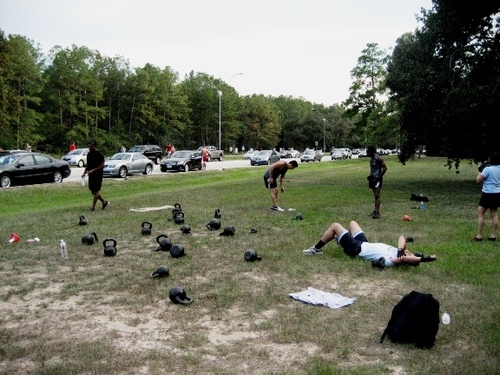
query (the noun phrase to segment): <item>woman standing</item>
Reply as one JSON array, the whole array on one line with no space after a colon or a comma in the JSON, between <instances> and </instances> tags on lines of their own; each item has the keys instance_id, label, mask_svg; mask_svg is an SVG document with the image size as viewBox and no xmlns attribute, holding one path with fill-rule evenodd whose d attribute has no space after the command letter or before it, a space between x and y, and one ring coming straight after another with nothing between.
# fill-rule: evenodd
<instances>
[{"instance_id":1,"label":"woman standing","mask_svg":"<svg viewBox=\"0 0 500 375\"><path fill-rule=\"evenodd\" d=\"M483 183L482 192L477 211L477 234L473 239L474 242L480 242L483 238L483 229L485 221L485 213L489 208L492 225L492 230L491 234L488 238L489 241L495 241L498 228L498 215L497 210L500 205L500 156L497 154L490 156L490 163L485 163L478 168L478 173L476 179L476 183Z\"/></svg>"}]
</instances>

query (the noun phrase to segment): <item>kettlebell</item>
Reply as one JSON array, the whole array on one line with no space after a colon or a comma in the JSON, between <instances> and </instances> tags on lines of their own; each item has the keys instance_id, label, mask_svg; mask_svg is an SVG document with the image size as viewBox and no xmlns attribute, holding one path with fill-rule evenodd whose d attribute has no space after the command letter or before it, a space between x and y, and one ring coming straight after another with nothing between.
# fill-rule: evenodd
<instances>
[{"instance_id":1,"label":"kettlebell","mask_svg":"<svg viewBox=\"0 0 500 375\"><path fill-rule=\"evenodd\" d=\"M221 225L221 223L219 219L213 219L208 223L207 222L206 227L210 230L216 230L220 229Z\"/></svg>"},{"instance_id":2,"label":"kettlebell","mask_svg":"<svg viewBox=\"0 0 500 375\"><path fill-rule=\"evenodd\" d=\"M104 251L104 256L111 257L115 256L117 252L116 245L117 241L111 238L108 238L103 241Z\"/></svg>"},{"instance_id":3,"label":"kettlebell","mask_svg":"<svg viewBox=\"0 0 500 375\"><path fill-rule=\"evenodd\" d=\"M79 224L80 226L87 225L87 223L86 219L84 215L80 215L79 218Z\"/></svg>"},{"instance_id":4,"label":"kettlebell","mask_svg":"<svg viewBox=\"0 0 500 375\"><path fill-rule=\"evenodd\" d=\"M93 244L98 242L98 238L95 232L93 232L89 234L85 234L82 238L82 243L88 245L93 245Z\"/></svg>"},{"instance_id":5,"label":"kettlebell","mask_svg":"<svg viewBox=\"0 0 500 375\"><path fill-rule=\"evenodd\" d=\"M176 286L176 287L171 288L169 292L169 299L175 304L180 304L185 305L190 304L194 301L193 300L190 296L187 296L186 291L181 287Z\"/></svg>"},{"instance_id":6,"label":"kettlebell","mask_svg":"<svg viewBox=\"0 0 500 375\"><path fill-rule=\"evenodd\" d=\"M174 258L179 258L185 255L184 247L182 245L178 244L175 244L171 247L170 252L171 256Z\"/></svg>"},{"instance_id":7,"label":"kettlebell","mask_svg":"<svg viewBox=\"0 0 500 375\"><path fill-rule=\"evenodd\" d=\"M182 234L190 234L191 232L191 227L188 225L182 225L180 228Z\"/></svg>"},{"instance_id":8,"label":"kettlebell","mask_svg":"<svg viewBox=\"0 0 500 375\"><path fill-rule=\"evenodd\" d=\"M184 224L185 220L184 217L184 213L181 211L175 213L173 218L174 222L174 223L179 224Z\"/></svg>"},{"instance_id":9,"label":"kettlebell","mask_svg":"<svg viewBox=\"0 0 500 375\"><path fill-rule=\"evenodd\" d=\"M174 205L174 209L172 210L172 214L174 217L177 212L182 212L182 209L180 204L179 203L175 203Z\"/></svg>"},{"instance_id":10,"label":"kettlebell","mask_svg":"<svg viewBox=\"0 0 500 375\"><path fill-rule=\"evenodd\" d=\"M149 222L143 222L141 225L142 229L141 230L141 234L144 235L150 235L152 231L152 224Z\"/></svg>"},{"instance_id":11,"label":"kettlebell","mask_svg":"<svg viewBox=\"0 0 500 375\"><path fill-rule=\"evenodd\" d=\"M219 219L221 218L221 213L219 208L218 207L215 211L214 216L214 218Z\"/></svg>"},{"instance_id":12,"label":"kettlebell","mask_svg":"<svg viewBox=\"0 0 500 375\"><path fill-rule=\"evenodd\" d=\"M169 272L168 268L164 265L160 265L153 273L152 272L150 276L154 278L154 277L163 278L169 276Z\"/></svg>"},{"instance_id":13,"label":"kettlebell","mask_svg":"<svg viewBox=\"0 0 500 375\"><path fill-rule=\"evenodd\" d=\"M158 244L159 245L155 251L170 251L171 247L172 247L172 243L171 241L166 234L161 234L156 237L156 241Z\"/></svg>"}]
</instances>

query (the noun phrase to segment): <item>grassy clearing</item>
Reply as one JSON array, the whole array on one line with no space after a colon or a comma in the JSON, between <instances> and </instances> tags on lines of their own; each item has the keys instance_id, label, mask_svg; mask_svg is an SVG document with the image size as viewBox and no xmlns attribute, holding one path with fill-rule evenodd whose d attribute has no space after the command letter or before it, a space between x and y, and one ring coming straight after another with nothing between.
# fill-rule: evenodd
<instances>
[{"instance_id":1,"label":"grassy clearing","mask_svg":"<svg viewBox=\"0 0 500 375\"><path fill-rule=\"evenodd\" d=\"M103 195L112 202L110 209L92 214L86 211L92 198L87 189L75 184L27 186L0 191L1 280L0 295L0 371L7 374L135 374L192 373L229 374L359 374L412 373L469 374L497 372L499 352L499 259L497 243L469 241L475 234L475 212L481 189L474 181L477 167L464 163L459 174L444 167L445 159L424 158L401 166L395 158L387 157L389 169L382 194L382 218L374 221L366 215L373 209L371 191L366 187L367 161L355 160L301 165L287 176L287 192L279 197L280 206L297 210L280 213L270 212L270 200L261 180L265 168L249 168L104 181ZM347 224L352 218L360 222L370 240L395 244L400 233L416 238L410 249L439 255L438 261L415 268L403 267L376 272L367 261L347 258L335 244L328 244L322 257L304 257L301 251L315 243L331 221ZM433 294L452 318L452 324L440 327L435 348L423 351L409 346L377 343L395 304L411 289ZM304 305L287 297L310 286L357 299L353 305L339 310ZM130 208L155 207L180 203L194 234L184 236L171 220L171 210L131 212ZM187 257L176 259L156 250L155 236L163 233L186 248ZM222 224L236 227L234 238L225 238L204 228L218 207L222 212ZM190 306L175 306L168 301L168 290L175 285L183 286L196 301ZM106 236L117 240L118 256L104 259L101 242ZM430 199L425 210L412 210L411 193L427 195ZM163 263L170 268L170 278L160 280L148 278L150 273ZM67 241L70 259L64 263L59 260L58 241L62 237ZM254 248L264 260L250 264L243 260L244 250ZM100 244L91 246L81 245L81 235L96 231ZM153 235L141 236L141 222L153 222ZM22 241L14 245L6 242L11 230L21 235ZM81 213L90 221L86 227L77 226ZM40 244L26 244L25 239L39 236ZM402 214L409 214L414 221L402 222ZM292 220L299 211L305 220ZM252 227L259 228L256 234L249 233Z\"/></svg>"}]
</instances>

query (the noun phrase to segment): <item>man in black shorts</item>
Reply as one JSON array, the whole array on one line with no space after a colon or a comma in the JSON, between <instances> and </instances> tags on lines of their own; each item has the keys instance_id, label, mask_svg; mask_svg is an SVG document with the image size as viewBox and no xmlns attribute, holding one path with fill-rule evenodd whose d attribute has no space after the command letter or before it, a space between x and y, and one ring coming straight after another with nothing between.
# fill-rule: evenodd
<instances>
[{"instance_id":1,"label":"man in black shorts","mask_svg":"<svg viewBox=\"0 0 500 375\"><path fill-rule=\"evenodd\" d=\"M264 178L265 187L270 190L272 205L271 210L280 212L285 210L278 206L277 201L278 193L277 184L277 180L279 176L280 182L281 192L284 193L285 192L284 183L284 178L286 173L289 169L293 169L299 166L298 165L297 161L293 160L289 162L283 161L279 161L273 164L266 172L263 178Z\"/></svg>"},{"instance_id":2,"label":"man in black shorts","mask_svg":"<svg viewBox=\"0 0 500 375\"><path fill-rule=\"evenodd\" d=\"M380 203L381 205L380 195L383 182L383 177L387 170L387 167L384 160L377 152L377 148L373 145L367 146L367 156L370 157L370 175L368 176L369 188L373 190L374 196L374 211L369 215L374 219L380 218Z\"/></svg>"},{"instance_id":3,"label":"man in black shorts","mask_svg":"<svg viewBox=\"0 0 500 375\"><path fill-rule=\"evenodd\" d=\"M97 142L94 140L88 142L89 152L87 156L87 164L83 173L82 178L84 178L87 174L88 178L88 187L93 195L93 203L90 209L92 212L95 211L95 207L98 200L102 202L102 209L105 210L109 206L110 202L106 200L104 200L100 194L100 192L102 185L103 175L104 161L104 157L97 149Z\"/></svg>"}]
</instances>

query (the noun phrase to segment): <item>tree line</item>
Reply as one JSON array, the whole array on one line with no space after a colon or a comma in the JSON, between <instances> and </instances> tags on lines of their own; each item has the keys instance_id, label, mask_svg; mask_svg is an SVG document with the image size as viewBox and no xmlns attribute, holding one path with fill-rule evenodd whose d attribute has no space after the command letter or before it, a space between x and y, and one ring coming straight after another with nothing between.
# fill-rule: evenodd
<instances>
[{"instance_id":1,"label":"tree line","mask_svg":"<svg viewBox=\"0 0 500 375\"><path fill-rule=\"evenodd\" d=\"M19 35L6 35L0 29L0 148L21 148L28 142L36 149L52 153L63 153L71 140L84 145L89 138L99 139L104 151L115 152L123 144L127 146L148 143L163 146L170 142L178 147L192 149L205 144L219 146L219 102L221 107L222 148L240 147L259 149L282 148L364 147L371 143L380 147L401 149L400 159L403 163L415 155L416 150L425 147L429 155L447 156L450 166L464 159L485 160L490 153L498 151L498 125L500 121L500 30L499 26L500 0L473 2L466 0L434 0L431 10L422 9L418 19L423 26L401 36L390 54L375 43L367 43L351 73L352 82L347 99L342 103L328 106L289 96L240 95L227 83L206 73L193 71L181 78L171 67L160 68L151 64L132 68L124 57L105 57L97 51L74 45L68 48L53 47L46 56L31 40Z\"/></svg>"}]
</instances>

